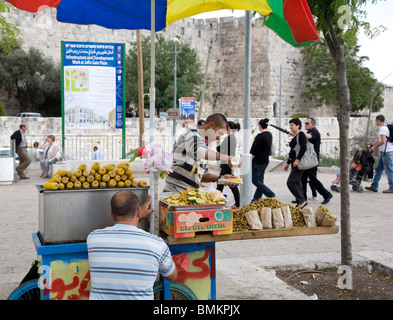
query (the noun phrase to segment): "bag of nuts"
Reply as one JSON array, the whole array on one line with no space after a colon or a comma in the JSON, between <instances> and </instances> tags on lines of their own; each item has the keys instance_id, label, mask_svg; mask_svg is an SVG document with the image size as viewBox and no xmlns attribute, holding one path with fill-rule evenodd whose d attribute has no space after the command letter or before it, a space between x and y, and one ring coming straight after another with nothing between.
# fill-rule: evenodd
<instances>
[{"instance_id":1,"label":"bag of nuts","mask_svg":"<svg viewBox=\"0 0 393 320\"><path fill-rule=\"evenodd\" d=\"M327 208L323 206L319 206L316 211L315 213L316 223L319 226L333 226L337 220L337 217L332 216Z\"/></svg>"},{"instance_id":2,"label":"bag of nuts","mask_svg":"<svg viewBox=\"0 0 393 320\"><path fill-rule=\"evenodd\" d=\"M282 209L281 210L283 215L285 228L293 228L293 223L291 213L289 207L290 206L284 206L280 208Z\"/></svg>"},{"instance_id":3,"label":"bag of nuts","mask_svg":"<svg viewBox=\"0 0 393 320\"><path fill-rule=\"evenodd\" d=\"M316 223L315 216L312 208L311 207L307 207L303 209L302 210L303 216L306 224L307 226L308 227L312 228L317 226Z\"/></svg>"},{"instance_id":4,"label":"bag of nuts","mask_svg":"<svg viewBox=\"0 0 393 320\"><path fill-rule=\"evenodd\" d=\"M268 207L263 207L261 210L260 218L264 229L272 229L272 213L271 211L272 209Z\"/></svg>"},{"instance_id":5,"label":"bag of nuts","mask_svg":"<svg viewBox=\"0 0 393 320\"><path fill-rule=\"evenodd\" d=\"M285 227L283 215L281 209L282 208L275 208L277 209L272 209L273 224L273 228L276 229L284 228Z\"/></svg>"},{"instance_id":6,"label":"bag of nuts","mask_svg":"<svg viewBox=\"0 0 393 320\"><path fill-rule=\"evenodd\" d=\"M246 218L248 223L249 224L251 229L256 230L261 230L264 228L260 219L257 211L250 211L245 213Z\"/></svg>"}]
</instances>

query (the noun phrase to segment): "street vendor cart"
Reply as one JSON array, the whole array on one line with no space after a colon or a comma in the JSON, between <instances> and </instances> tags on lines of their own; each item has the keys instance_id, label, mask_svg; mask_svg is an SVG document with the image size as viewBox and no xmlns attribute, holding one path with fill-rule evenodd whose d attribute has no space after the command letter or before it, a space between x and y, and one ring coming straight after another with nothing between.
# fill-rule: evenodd
<instances>
[{"instance_id":1,"label":"street vendor cart","mask_svg":"<svg viewBox=\"0 0 393 320\"><path fill-rule=\"evenodd\" d=\"M54 300L60 299L73 300L88 299L90 291L90 276L86 239L88 234L96 228L102 228L114 223L108 217L110 199L119 189L101 189L50 191L37 186L39 198L39 231L33 234L33 240L37 252L40 268L40 278L24 283L13 292L9 299L35 299ZM325 227L311 227L261 230L233 231L233 219L232 210L224 205L173 206L161 200L159 209L160 235L168 245L178 270L178 276L175 283L164 280L158 281L154 287L155 299L188 299L215 300L217 296L216 289L216 242L264 238L330 234L337 233L339 229L336 225ZM127 188L136 193L141 204L146 200L149 188ZM139 228L147 230L147 221L141 221Z\"/></svg>"}]
</instances>

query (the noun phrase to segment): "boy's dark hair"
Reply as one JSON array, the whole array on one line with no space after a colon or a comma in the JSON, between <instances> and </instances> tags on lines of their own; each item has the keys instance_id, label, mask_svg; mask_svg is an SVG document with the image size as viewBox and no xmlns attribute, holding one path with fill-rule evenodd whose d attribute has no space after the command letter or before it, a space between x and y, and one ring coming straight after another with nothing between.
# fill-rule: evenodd
<instances>
[{"instance_id":1,"label":"boy's dark hair","mask_svg":"<svg viewBox=\"0 0 393 320\"><path fill-rule=\"evenodd\" d=\"M384 115L380 114L381 115L376 116L376 120L378 120L382 122L385 122L385 119Z\"/></svg>"}]
</instances>

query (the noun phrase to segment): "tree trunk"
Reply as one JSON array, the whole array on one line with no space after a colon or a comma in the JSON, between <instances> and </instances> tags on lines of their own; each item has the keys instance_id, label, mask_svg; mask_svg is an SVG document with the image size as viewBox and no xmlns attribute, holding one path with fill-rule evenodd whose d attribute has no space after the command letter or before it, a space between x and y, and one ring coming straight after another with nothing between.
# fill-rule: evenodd
<instances>
[{"instance_id":1,"label":"tree trunk","mask_svg":"<svg viewBox=\"0 0 393 320\"><path fill-rule=\"evenodd\" d=\"M341 264L350 266L352 263L351 226L350 219L350 205L349 174L348 167L350 159L349 150L349 129L351 105L350 99L350 95L347 78L344 49L344 44L340 43L336 48L336 58L340 95L340 108L338 117L340 136L340 168L341 206Z\"/></svg>"},{"instance_id":2,"label":"tree trunk","mask_svg":"<svg viewBox=\"0 0 393 320\"><path fill-rule=\"evenodd\" d=\"M341 219L341 264L351 266L352 264L351 226L350 219L350 206L349 173L348 167L350 158L349 151L349 128L351 107L350 94L347 78L347 71L345 59L345 47L342 39L337 38L335 30L330 16L328 14L326 17L330 27L328 32L324 32L324 36L326 40L332 55L336 62L339 86L339 112L338 116L340 137L340 193L341 197L340 201Z\"/></svg>"}]
</instances>

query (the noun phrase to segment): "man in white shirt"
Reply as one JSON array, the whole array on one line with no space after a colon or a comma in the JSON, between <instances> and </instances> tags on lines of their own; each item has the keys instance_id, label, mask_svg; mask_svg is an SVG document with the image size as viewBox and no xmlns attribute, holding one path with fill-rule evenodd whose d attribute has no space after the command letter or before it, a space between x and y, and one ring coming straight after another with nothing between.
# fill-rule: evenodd
<instances>
[{"instance_id":1,"label":"man in white shirt","mask_svg":"<svg viewBox=\"0 0 393 320\"><path fill-rule=\"evenodd\" d=\"M93 150L92 159L93 160L103 160L103 156L101 152L99 151L97 146L94 146Z\"/></svg>"},{"instance_id":2,"label":"man in white shirt","mask_svg":"<svg viewBox=\"0 0 393 320\"><path fill-rule=\"evenodd\" d=\"M378 137L371 145L370 151L373 151L379 148L380 157L377 166L375 170L375 175L372 183L370 187L365 187L366 190L377 192L380 179L384 169L388 180L389 189L383 191L383 193L393 193L393 143L388 141L390 134L389 130L385 121L385 117L382 115L378 115L376 118L376 125L380 127Z\"/></svg>"}]
</instances>

